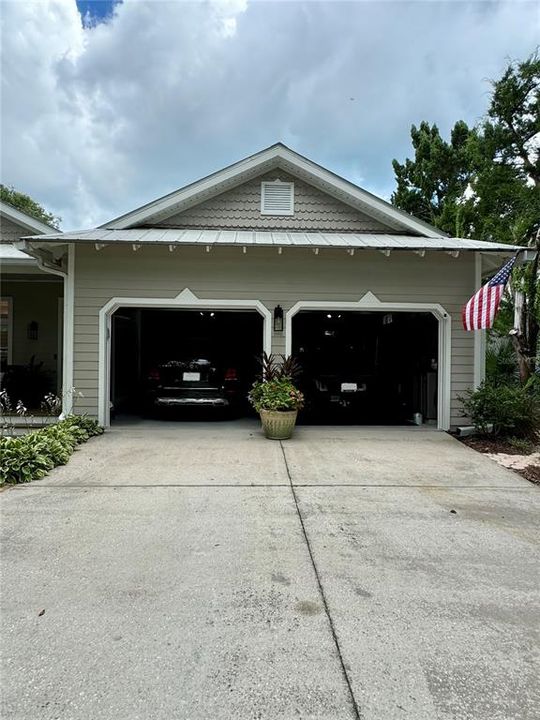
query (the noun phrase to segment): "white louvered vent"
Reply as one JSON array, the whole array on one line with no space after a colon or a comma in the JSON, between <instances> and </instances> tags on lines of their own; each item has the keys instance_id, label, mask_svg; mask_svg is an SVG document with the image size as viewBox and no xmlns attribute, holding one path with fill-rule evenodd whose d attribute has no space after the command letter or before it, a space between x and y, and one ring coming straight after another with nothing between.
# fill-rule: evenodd
<instances>
[{"instance_id":1,"label":"white louvered vent","mask_svg":"<svg viewBox=\"0 0 540 720\"><path fill-rule=\"evenodd\" d=\"M272 215L289 216L294 214L294 183L277 180L270 182L261 182L261 214Z\"/></svg>"}]
</instances>

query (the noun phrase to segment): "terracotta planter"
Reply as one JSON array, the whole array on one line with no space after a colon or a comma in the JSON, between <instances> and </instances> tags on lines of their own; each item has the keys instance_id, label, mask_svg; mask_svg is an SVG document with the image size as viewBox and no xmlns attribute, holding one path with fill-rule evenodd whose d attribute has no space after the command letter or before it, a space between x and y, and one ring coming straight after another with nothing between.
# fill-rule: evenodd
<instances>
[{"instance_id":1,"label":"terracotta planter","mask_svg":"<svg viewBox=\"0 0 540 720\"><path fill-rule=\"evenodd\" d=\"M268 439L281 440L289 439L292 436L298 414L296 410L292 411L273 411L261 410L260 415L264 434Z\"/></svg>"}]
</instances>

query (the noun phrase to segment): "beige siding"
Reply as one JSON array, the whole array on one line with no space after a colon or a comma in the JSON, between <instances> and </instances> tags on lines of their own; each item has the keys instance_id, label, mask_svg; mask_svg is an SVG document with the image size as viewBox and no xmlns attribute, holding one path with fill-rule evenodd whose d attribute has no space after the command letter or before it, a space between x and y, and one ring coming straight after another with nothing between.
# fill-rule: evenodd
<instances>
[{"instance_id":1,"label":"beige siding","mask_svg":"<svg viewBox=\"0 0 540 720\"><path fill-rule=\"evenodd\" d=\"M12 243L18 240L23 236L33 234L27 230L29 229L24 228L8 219L2 216L0 219L0 242L4 243L8 242Z\"/></svg>"},{"instance_id":2,"label":"beige siding","mask_svg":"<svg viewBox=\"0 0 540 720\"><path fill-rule=\"evenodd\" d=\"M351 257L343 251L322 250L318 256L306 249L288 249L281 256L273 249L250 249L245 256L239 248L217 248L208 254L201 248L186 248L171 254L166 248L146 247L135 253L130 248L109 246L98 253L92 248L77 246L75 263L75 387L85 395L77 401L77 410L96 414L98 386L98 314L101 307L114 296L174 298L186 287L201 298L261 300L270 310L279 304L286 310L301 300L356 301L370 290L382 301L440 303L452 316L452 392L451 423L461 422L460 406L457 396L473 384L473 334L462 331L460 317L461 306L473 292L474 272L474 255L463 253L457 260L443 253L428 253L423 259L411 253L394 253L388 258L376 252L361 252ZM283 332L273 337L273 350L279 352L284 350L285 336ZM400 348L395 357L407 350Z\"/></svg>"},{"instance_id":3,"label":"beige siding","mask_svg":"<svg viewBox=\"0 0 540 720\"><path fill-rule=\"evenodd\" d=\"M395 232L395 230L337 200L306 183L289 175L283 171L275 170L248 182L163 221L160 225L186 228L223 229L273 229L345 232ZM284 217L261 215L260 208L261 182L276 179L294 182L294 216Z\"/></svg>"}]
</instances>

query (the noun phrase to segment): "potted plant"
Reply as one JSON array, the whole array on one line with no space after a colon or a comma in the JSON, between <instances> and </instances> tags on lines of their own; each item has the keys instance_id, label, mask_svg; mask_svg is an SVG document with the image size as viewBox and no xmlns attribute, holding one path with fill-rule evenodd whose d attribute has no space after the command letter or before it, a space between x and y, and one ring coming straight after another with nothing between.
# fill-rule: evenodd
<instances>
[{"instance_id":1,"label":"potted plant","mask_svg":"<svg viewBox=\"0 0 540 720\"><path fill-rule=\"evenodd\" d=\"M303 407L304 397L301 391L294 385L293 380L299 373L299 366L293 358L280 355L264 355L262 361L262 370L261 377L254 384L248 396L250 402L260 415L263 431L266 437L270 439L281 440L291 438L295 426L298 412Z\"/></svg>"}]
</instances>

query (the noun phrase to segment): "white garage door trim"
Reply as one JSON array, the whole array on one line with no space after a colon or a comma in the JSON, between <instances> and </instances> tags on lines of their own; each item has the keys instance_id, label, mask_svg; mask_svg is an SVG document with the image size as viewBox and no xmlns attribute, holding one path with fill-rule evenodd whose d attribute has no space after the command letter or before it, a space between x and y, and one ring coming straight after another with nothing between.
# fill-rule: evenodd
<instances>
[{"instance_id":1,"label":"white garage door trim","mask_svg":"<svg viewBox=\"0 0 540 720\"><path fill-rule=\"evenodd\" d=\"M271 347L272 313L260 300L218 299L199 298L190 290L186 287L177 297L171 298L114 297L103 306L99 313L99 365L98 388L98 416L100 424L106 427L110 426L110 407L109 403L110 393L111 329L111 318L115 311L122 307L164 308L188 309L256 310L263 318L263 350L270 355Z\"/></svg>"},{"instance_id":2,"label":"white garage door trim","mask_svg":"<svg viewBox=\"0 0 540 720\"><path fill-rule=\"evenodd\" d=\"M440 430L448 430L450 426L451 370L451 316L442 305L435 303L389 302L380 301L373 293L367 292L360 300L351 302L341 301L330 302L324 301L299 301L286 312L285 319L285 340L286 354L290 355L292 351L292 318L302 310L336 310L396 312L430 312L438 319L438 380L437 425Z\"/></svg>"}]
</instances>

